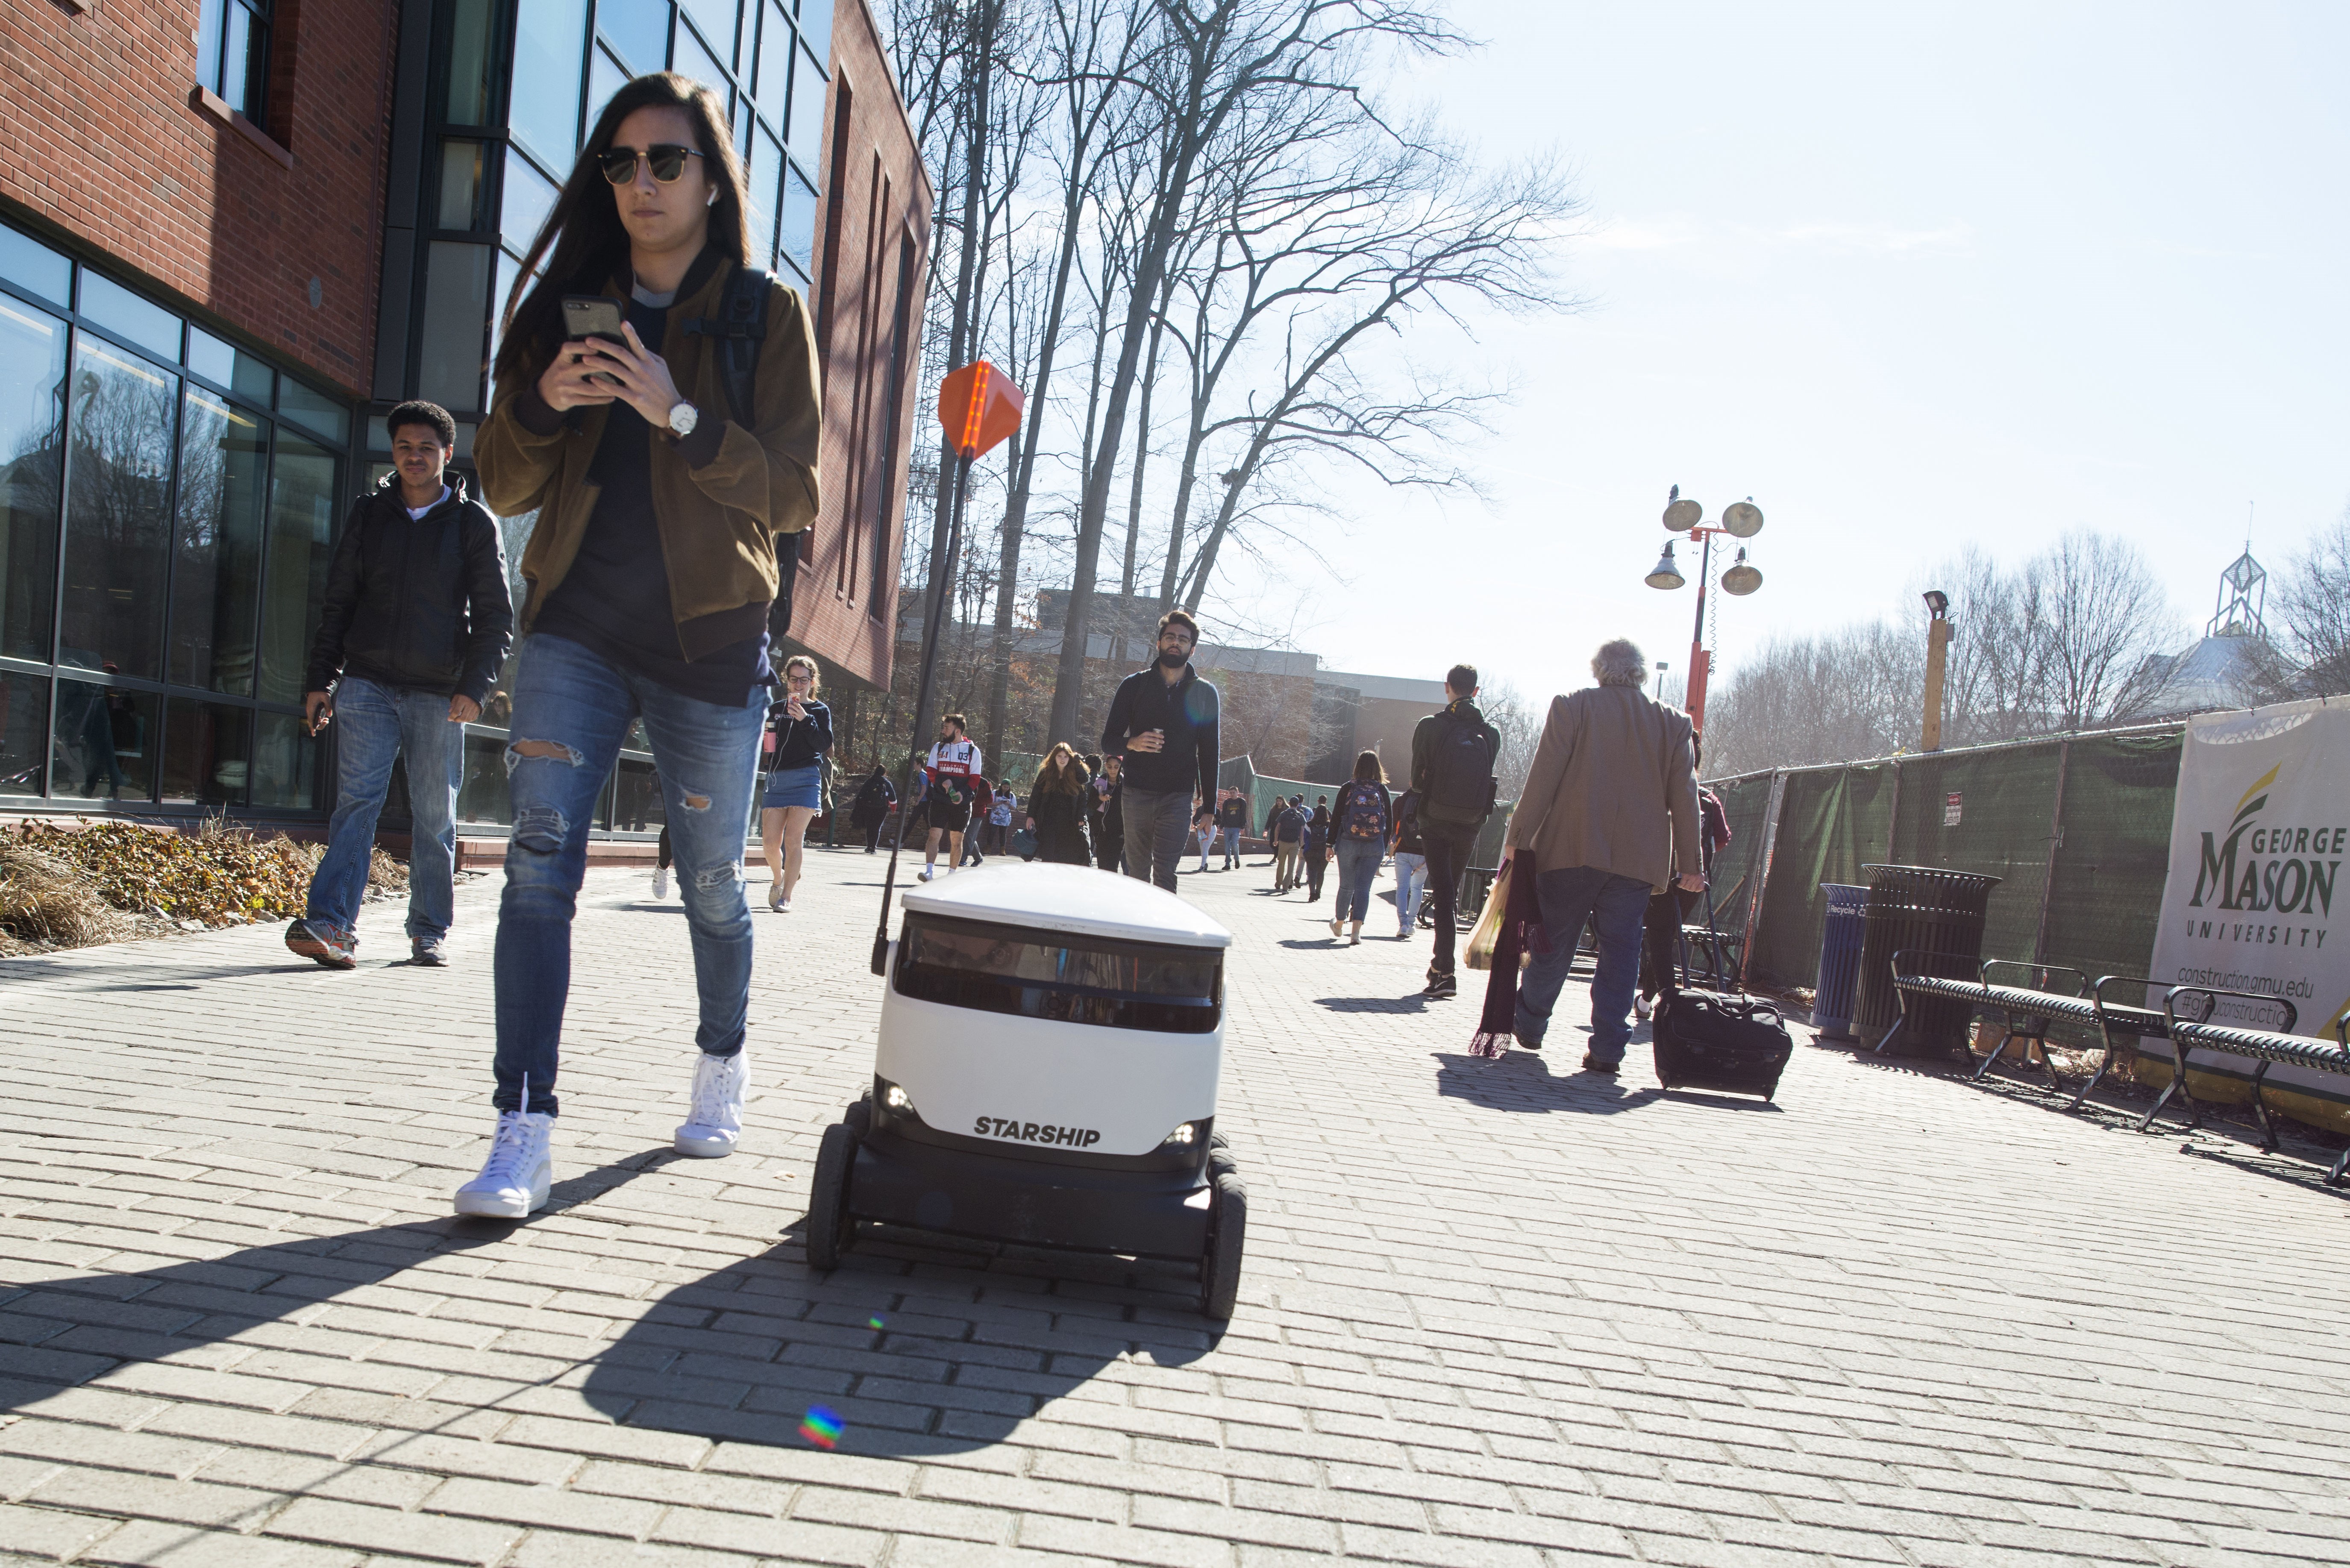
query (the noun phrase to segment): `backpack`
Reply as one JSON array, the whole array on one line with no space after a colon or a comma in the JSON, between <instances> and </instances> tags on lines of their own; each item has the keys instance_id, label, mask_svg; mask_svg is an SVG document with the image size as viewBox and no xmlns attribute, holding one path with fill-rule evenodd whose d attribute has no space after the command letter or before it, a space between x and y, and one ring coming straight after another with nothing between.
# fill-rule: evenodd
<instances>
[{"instance_id":1,"label":"backpack","mask_svg":"<svg viewBox=\"0 0 2350 1568\"><path fill-rule=\"evenodd\" d=\"M762 269L741 265L730 277L723 293L719 317L690 318L681 324L682 332L718 339L719 366L731 418L746 430L754 429L756 369L759 348L766 335L766 317L774 275ZM790 631L796 572L779 550L777 597L769 618L770 638L780 638ZM794 536L793 555L795 559L805 531Z\"/></svg>"},{"instance_id":2,"label":"backpack","mask_svg":"<svg viewBox=\"0 0 2350 1568\"><path fill-rule=\"evenodd\" d=\"M1338 818L1340 836L1357 842L1384 840L1387 831L1387 812L1380 800L1376 785L1357 782L1350 785L1341 805Z\"/></svg>"},{"instance_id":3,"label":"backpack","mask_svg":"<svg viewBox=\"0 0 2350 1568\"><path fill-rule=\"evenodd\" d=\"M1426 798L1420 805L1422 820L1471 826L1481 824L1493 810L1498 795L1498 780L1493 772L1496 753L1485 725L1470 723L1457 715L1446 715L1448 721L1430 758Z\"/></svg>"}]
</instances>

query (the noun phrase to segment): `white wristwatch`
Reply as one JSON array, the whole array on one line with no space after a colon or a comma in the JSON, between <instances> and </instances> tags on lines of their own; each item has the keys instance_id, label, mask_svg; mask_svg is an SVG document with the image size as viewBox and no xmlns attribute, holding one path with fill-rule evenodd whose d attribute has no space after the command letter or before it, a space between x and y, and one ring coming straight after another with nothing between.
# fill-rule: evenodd
<instances>
[{"instance_id":1,"label":"white wristwatch","mask_svg":"<svg viewBox=\"0 0 2350 1568\"><path fill-rule=\"evenodd\" d=\"M681 439L691 435L698 422L698 409L689 401L681 400L671 409L667 417L668 427L674 435Z\"/></svg>"}]
</instances>

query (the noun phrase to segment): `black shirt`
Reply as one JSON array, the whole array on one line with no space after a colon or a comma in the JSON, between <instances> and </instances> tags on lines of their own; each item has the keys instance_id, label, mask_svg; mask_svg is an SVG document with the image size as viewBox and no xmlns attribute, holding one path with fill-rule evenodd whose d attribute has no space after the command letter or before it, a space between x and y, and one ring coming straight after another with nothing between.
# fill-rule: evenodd
<instances>
[{"instance_id":1,"label":"black shirt","mask_svg":"<svg viewBox=\"0 0 2350 1568\"><path fill-rule=\"evenodd\" d=\"M1120 754L1124 760L1120 784L1149 794L1195 794L1212 804L1218 790L1220 713L1217 688L1202 679L1187 664L1179 680L1170 686L1155 665L1128 675L1117 690L1102 734L1103 755ZM1163 747L1156 753L1128 749L1128 737L1157 729L1163 732Z\"/></svg>"},{"instance_id":2,"label":"black shirt","mask_svg":"<svg viewBox=\"0 0 2350 1568\"><path fill-rule=\"evenodd\" d=\"M811 698L801 701L806 718L795 721L790 715L786 700L773 702L768 712L768 728L777 735L777 746L769 766L777 771L814 766L835 743L830 710L820 701Z\"/></svg>"},{"instance_id":3,"label":"black shirt","mask_svg":"<svg viewBox=\"0 0 2350 1568\"><path fill-rule=\"evenodd\" d=\"M669 574L654 510L650 443L664 437L627 402L613 402L588 475L601 489L574 562L533 623L532 630L580 643L616 666L689 697L730 707L743 705L752 689L770 679L765 606L745 606L746 636L698 659L687 660L678 636ZM717 264L718 252L705 248L674 294L656 304L633 296L624 313L650 354L660 353L670 303L698 289ZM706 424L717 415L706 410L700 416Z\"/></svg>"}]
</instances>

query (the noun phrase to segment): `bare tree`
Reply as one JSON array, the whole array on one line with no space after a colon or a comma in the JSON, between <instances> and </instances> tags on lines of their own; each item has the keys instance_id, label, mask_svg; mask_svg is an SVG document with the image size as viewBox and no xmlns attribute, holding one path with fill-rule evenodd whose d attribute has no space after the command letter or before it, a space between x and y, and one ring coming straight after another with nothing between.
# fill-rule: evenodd
<instances>
[{"instance_id":1,"label":"bare tree","mask_svg":"<svg viewBox=\"0 0 2350 1568\"><path fill-rule=\"evenodd\" d=\"M2292 688L2310 697L2350 692L2350 510L2321 532L2271 578L2270 616L2282 623L2282 649L2293 665Z\"/></svg>"}]
</instances>

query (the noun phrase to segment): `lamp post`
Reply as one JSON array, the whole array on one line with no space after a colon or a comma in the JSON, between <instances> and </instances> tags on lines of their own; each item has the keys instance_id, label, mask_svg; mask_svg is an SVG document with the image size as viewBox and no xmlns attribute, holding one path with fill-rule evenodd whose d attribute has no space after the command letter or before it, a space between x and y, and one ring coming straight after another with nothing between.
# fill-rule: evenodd
<instances>
[{"instance_id":1,"label":"lamp post","mask_svg":"<svg viewBox=\"0 0 2350 1568\"><path fill-rule=\"evenodd\" d=\"M1662 520L1666 528L1700 545L1700 568L1684 703L1694 727L1701 730L1711 654L1704 648L1706 593L1711 582L1711 539L1721 535L1742 539L1753 536L1763 527L1763 514L1750 498L1725 507L1717 524L1704 524L1700 504L1680 497L1677 484L1672 487ZM1722 591L1740 597L1758 590L1763 575L1747 562L1745 548L1740 547L1734 565L1722 575ZM1674 562L1672 543L1669 540L1658 565L1644 580L1651 587L1669 591L1684 586L1685 580Z\"/></svg>"},{"instance_id":2,"label":"lamp post","mask_svg":"<svg viewBox=\"0 0 2350 1568\"><path fill-rule=\"evenodd\" d=\"M1660 701L1662 682L1665 675L1669 669L1668 661L1657 660L1654 666L1656 673L1655 689L1655 699Z\"/></svg>"},{"instance_id":3,"label":"lamp post","mask_svg":"<svg viewBox=\"0 0 2350 1568\"><path fill-rule=\"evenodd\" d=\"M1937 589L1925 591L1923 597L1929 613L1929 643L1923 697L1920 750L1926 753L1941 750L1947 649L1953 632L1953 623L1948 618L1949 598L1944 591Z\"/></svg>"}]
</instances>

